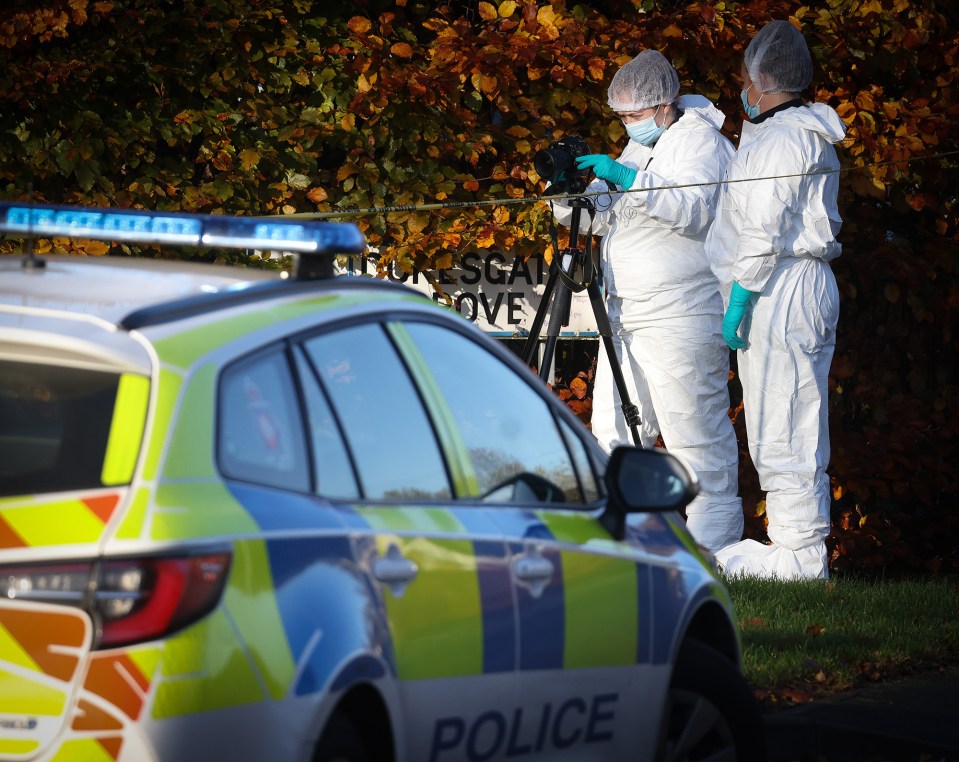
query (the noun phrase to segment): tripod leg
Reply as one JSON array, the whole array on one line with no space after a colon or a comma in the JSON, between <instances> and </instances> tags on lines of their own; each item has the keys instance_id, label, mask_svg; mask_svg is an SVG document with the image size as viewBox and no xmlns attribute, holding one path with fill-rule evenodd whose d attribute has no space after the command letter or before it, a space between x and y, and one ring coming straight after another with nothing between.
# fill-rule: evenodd
<instances>
[{"instance_id":1,"label":"tripod leg","mask_svg":"<svg viewBox=\"0 0 959 762\"><path fill-rule=\"evenodd\" d=\"M539 336L549 303L549 298L553 297L550 313L550 317L543 357L540 364L539 376L544 382L549 383L549 370L553 360L556 342L561 327L569 324L571 304L571 291L564 283L558 294L554 294L555 283L560 274L559 267L564 268L563 273L570 278L574 278L583 253L577 249L566 249L559 253L558 259L553 262L541 302L533 321L523 354L525 364L530 365L536 350Z\"/></svg>"},{"instance_id":2,"label":"tripod leg","mask_svg":"<svg viewBox=\"0 0 959 762\"><path fill-rule=\"evenodd\" d=\"M568 324L571 305L571 293L568 288L563 288L556 296L553 303L548 326L544 352L539 375L544 382L549 383L549 371L553 361L557 339L562 326Z\"/></svg>"},{"instance_id":3,"label":"tripod leg","mask_svg":"<svg viewBox=\"0 0 959 762\"><path fill-rule=\"evenodd\" d=\"M570 248L559 251L557 238L554 225L552 231L552 241L554 248L554 256L541 302L533 321L523 353L523 359L526 365L530 365L537 348L539 335L559 273L559 267L567 268L564 273L572 278L577 262L578 249ZM568 325L571 300L568 288L563 288L566 295L565 309L560 313L554 302L549 328L550 338L548 338L540 370L540 378L548 382L548 370L552 362L553 352L560 325ZM570 202L572 209L569 227L572 247L578 239L580 221L583 208L589 208L592 219L592 203L585 199L580 203ZM555 319L562 315L560 320Z\"/></svg>"},{"instance_id":4,"label":"tripod leg","mask_svg":"<svg viewBox=\"0 0 959 762\"><path fill-rule=\"evenodd\" d=\"M594 278L589 284L587 290L599 333L609 360L610 366L619 395L625 420L630 429L635 445L641 447L641 440L638 427L641 423L638 409L630 400L628 391L622 371L621 365L617 357L612 339L611 327L598 284Z\"/></svg>"},{"instance_id":5,"label":"tripod leg","mask_svg":"<svg viewBox=\"0 0 959 762\"><path fill-rule=\"evenodd\" d=\"M531 365L538 345L539 337L556 281L558 277L556 265L550 267L540 305L534 317L523 352L523 360L526 365Z\"/></svg>"}]
</instances>

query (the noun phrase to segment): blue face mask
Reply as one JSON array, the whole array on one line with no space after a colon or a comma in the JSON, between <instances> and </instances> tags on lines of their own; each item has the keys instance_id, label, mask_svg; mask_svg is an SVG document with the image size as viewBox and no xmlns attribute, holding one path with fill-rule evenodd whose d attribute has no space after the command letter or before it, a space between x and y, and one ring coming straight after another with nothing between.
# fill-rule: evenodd
<instances>
[{"instance_id":1,"label":"blue face mask","mask_svg":"<svg viewBox=\"0 0 959 762\"><path fill-rule=\"evenodd\" d=\"M654 114L653 116L637 122L633 122L626 125L626 131L630 139L634 140L645 146L651 146L656 142L666 129L664 120L664 126L657 125Z\"/></svg>"},{"instance_id":2,"label":"blue face mask","mask_svg":"<svg viewBox=\"0 0 959 762\"><path fill-rule=\"evenodd\" d=\"M749 104L747 96L748 90L753 86L752 83L749 87L741 91L741 99L746 115L751 119L755 119L759 114L759 102L763 97L761 94L759 101L754 105Z\"/></svg>"}]
</instances>

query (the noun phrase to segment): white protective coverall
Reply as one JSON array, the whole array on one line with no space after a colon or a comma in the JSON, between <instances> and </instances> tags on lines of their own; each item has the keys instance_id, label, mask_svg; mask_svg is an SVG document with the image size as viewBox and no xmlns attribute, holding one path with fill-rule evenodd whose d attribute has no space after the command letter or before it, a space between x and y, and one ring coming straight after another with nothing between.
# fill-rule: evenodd
<instances>
[{"instance_id":1,"label":"white protective coverall","mask_svg":"<svg viewBox=\"0 0 959 762\"><path fill-rule=\"evenodd\" d=\"M685 460L697 472L701 492L687 508L687 527L698 543L712 551L740 540L743 528L742 504L738 494L738 446L728 413L729 352L721 337L722 302L718 284L709 267L704 248L707 230L712 221L719 190L718 184L593 197L596 209L592 232L602 236L601 251L606 304L615 348L630 399L640 409L642 446L653 447L660 432L667 449ZM650 148L631 139L617 161L638 171L633 189L718 182L735 150L719 130L726 116L701 95L681 96L676 104L683 113ZM601 345L595 377L591 429L606 450L632 442L606 352ZM559 206L555 211L558 223L568 226L571 210ZM592 182L586 193L607 190L605 182ZM580 232L585 233L588 223L584 213Z\"/></svg>"},{"instance_id":2,"label":"white protective coverall","mask_svg":"<svg viewBox=\"0 0 959 762\"><path fill-rule=\"evenodd\" d=\"M738 152L726 171L729 180L829 171L823 174L726 184L705 246L712 266L727 298L734 281L758 295L744 321L746 348L738 350L738 366L743 388L749 450L766 497L769 546L748 539L722 549L716 557L726 574L784 578L828 578L825 541L830 529L830 485L826 470L830 456L828 424L828 372L834 352L839 308L838 289L829 262L841 253L836 237L841 225L837 202L840 165L833 145L845 136L844 124L834 110L823 103L783 109L757 124L744 123Z\"/></svg>"}]
</instances>

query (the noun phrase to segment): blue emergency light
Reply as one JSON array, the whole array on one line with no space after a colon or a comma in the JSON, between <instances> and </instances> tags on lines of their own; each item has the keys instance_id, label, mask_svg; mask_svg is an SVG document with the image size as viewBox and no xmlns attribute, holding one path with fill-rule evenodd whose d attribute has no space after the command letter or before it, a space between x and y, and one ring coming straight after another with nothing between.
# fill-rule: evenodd
<instances>
[{"instance_id":1,"label":"blue emergency light","mask_svg":"<svg viewBox=\"0 0 959 762\"><path fill-rule=\"evenodd\" d=\"M283 251L308 254L358 254L366 251L365 237L354 223L271 219L264 218L116 209L102 209L0 201L0 232L22 234L32 237L71 237L134 243L196 246Z\"/></svg>"}]
</instances>

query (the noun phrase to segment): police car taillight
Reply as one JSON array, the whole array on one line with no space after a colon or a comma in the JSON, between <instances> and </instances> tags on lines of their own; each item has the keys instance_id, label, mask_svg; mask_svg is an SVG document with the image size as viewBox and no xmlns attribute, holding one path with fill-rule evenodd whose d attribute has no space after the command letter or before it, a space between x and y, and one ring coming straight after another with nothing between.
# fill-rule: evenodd
<instances>
[{"instance_id":1,"label":"police car taillight","mask_svg":"<svg viewBox=\"0 0 959 762\"><path fill-rule=\"evenodd\" d=\"M94 595L94 609L99 623L98 646L104 648L155 639L192 623L213 609L219 600L229 568L230 557L227 552L184 557L166 557L104 562L100 568L99 579Z\"/></svg>"},{"instance_id":2,"label":"police car taillight","mask_svg":"<svg viewBox=\"0 0 959 762\"><path fill-rule=\"evenodd\" d=\"M53 565L24 565L0 567L0 597L11 599L67 604L81 606L89 586L90 574L90 565L86 563L65 563Z\"/></svg>"},{"instance_id":3,"label":"police car taillight","mask_svg":"<svg viewBox=\"0 0 959 762\"><path fill-rule=\"evenodd\" d=\"M92 616L96 629L93 648L115 647L156 639L189 625L211 611L217 604L223 591L230 565L230 553L212 552L195 555L104 560L96 564L74 562L0 567L0 596L12 599L70 605L86 609Z\"/></svg>"}]
</instances>

